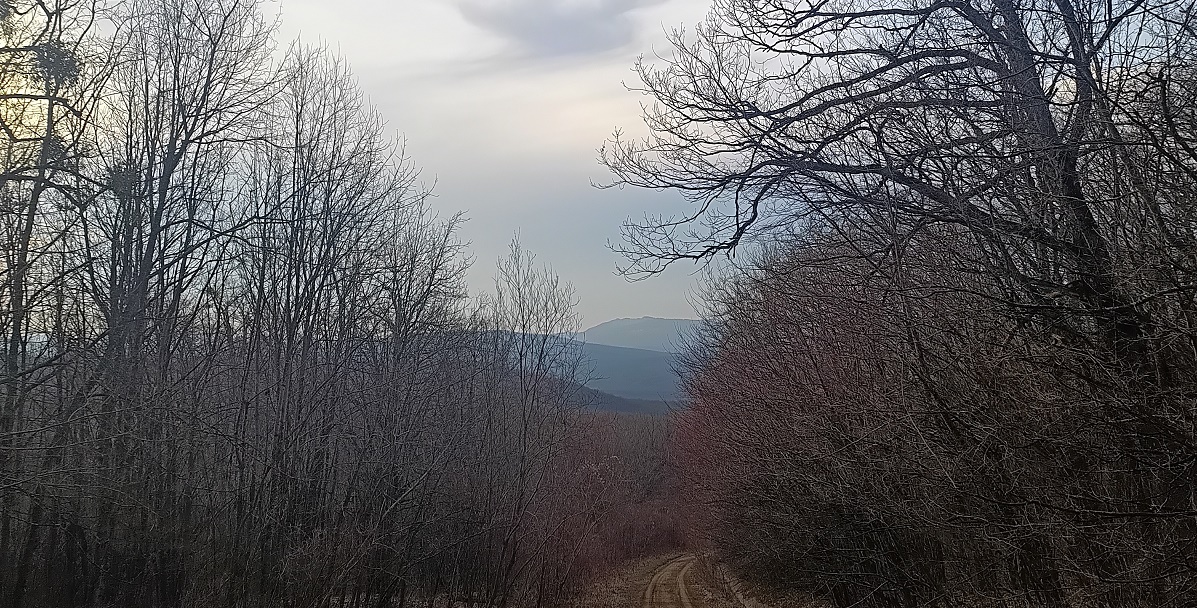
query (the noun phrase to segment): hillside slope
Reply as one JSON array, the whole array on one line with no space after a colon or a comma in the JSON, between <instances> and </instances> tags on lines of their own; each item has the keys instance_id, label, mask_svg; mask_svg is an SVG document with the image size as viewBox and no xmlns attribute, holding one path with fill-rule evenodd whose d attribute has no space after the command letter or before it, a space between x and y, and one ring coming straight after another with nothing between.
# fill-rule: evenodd
<instances>
[{"instance_id":1,"label":"hillside slope","mask_svg":"<svg viewBox=\"0 0 1197 608\"><path fill-rule=\"evenodd\" d=\"M651 317L643 317L636 319L621 318L605 322L586 330L583 334L586 343L665 352L680 352L684 340L700 321L692 319L666 319Z\"/></svg>"},{"instance_id":2,"label":"hillside slope","mask_svg":"<svg viewBox=\"0 0 1197 608\"><path fill-rule=\"evenodd\" d=\"M591 388L582 387L581 392L581 397L586 408L593 411L627 414L636 414L654 416L664 415L674 408L678 407L678 403L659 400L635 399L622 397Z\"/></svg>"},{"instance_id":3,"label":"hillside slope","mask_svg":"<svg viewBox=\"0 0 1197 608\"><path fill-rule=\"evenodd\" d=\"M629 399L639 399L655 401L666 400L677 400L681 398L680 382L675 370L677 356L666 352L620 347L585 342L582 349L589 362L587 387Z\"/></svg>"}]
</instances>

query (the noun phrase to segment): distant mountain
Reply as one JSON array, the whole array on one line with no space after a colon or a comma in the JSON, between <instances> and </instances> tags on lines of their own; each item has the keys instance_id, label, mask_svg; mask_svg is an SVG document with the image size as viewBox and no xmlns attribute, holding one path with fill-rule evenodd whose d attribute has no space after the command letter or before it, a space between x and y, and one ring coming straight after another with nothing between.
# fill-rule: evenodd
<instances>
[{"instance_id":1,"label":"distant mountain","mask_svg":"<svg viewBox=\"0 0 1197 608\"><path fill-rule=\"evenodd\" d=\"M587 387L628 399L658 401L663 400L676 401L682 397L678 377L675 371L677 355L658 351L611 346L587 342L582 347L589 364L589 379L586 383Z\"/></svg>"},{"instance_id":2,"label":"distant mountain","mask_svg":"<svg viewBox=\"0 0 1197 608\"><path fill-rule=\"evenodd\" d=\"M586 330L583 334L585 341L589 344L595 344L673 353L680 352L682 342L701 321L690 319L665 319L646 316L638 319L622 318L605 322Z\"/></svg>"},{"instance_id":3,"label":"distant mountain","mask_svg":"<svg viewBox=\"0 0 1197 608\"><path fill-rule=\"evenodd\" d=\"M679 354L583 342L580 334L562 335L554 337L573 340L583 359L581 368L573 379L581 384L586 404L595 410L655 414L665 413L672 406L681 407L685 399L676 370ZM501 330L492 330L487 338L502 341L519 339L519 335ZM530 335L538 340L546 337Z\"/></svg>"},{"instance_id":4,"label":"distant mountain","mask_svg":"<svg viewBox=\"0 0 1197 608\"><path fill-rule=\"evenodd\" d=\"M591 388L582 388L581 397L586 408L595 411L634 414L641 414L655 416L667 414L671 407L677 407L677 404L659 400L630 399L618 396Z\"/></svg>"}]
</instances>

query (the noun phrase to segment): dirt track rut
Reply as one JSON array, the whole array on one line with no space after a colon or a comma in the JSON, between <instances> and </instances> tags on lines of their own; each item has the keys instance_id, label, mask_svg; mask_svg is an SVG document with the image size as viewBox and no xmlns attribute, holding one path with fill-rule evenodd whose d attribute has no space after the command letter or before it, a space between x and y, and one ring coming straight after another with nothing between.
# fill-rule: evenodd
<instances>
[{"instance_id":1,"label":"dirt track rut","mask_svg":"<svg viewBox=\"0 0 1197 608\"><path fill-rule=\"evenodd\" d=\"M688 586L687 577L696 560L693 555L683 555L666 562L655 571L644 591L642 608L703 608L701 604L695 597Z\"/></svg>"}]
</instances>

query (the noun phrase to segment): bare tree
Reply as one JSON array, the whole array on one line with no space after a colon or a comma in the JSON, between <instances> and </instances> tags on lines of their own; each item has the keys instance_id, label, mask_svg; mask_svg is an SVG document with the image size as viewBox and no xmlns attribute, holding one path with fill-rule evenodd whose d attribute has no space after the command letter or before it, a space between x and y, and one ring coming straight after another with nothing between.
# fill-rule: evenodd
<instances>
[{"instance_id":1,"label":"bare tree","mask_svg":"<svg viewBox=\"0 0 1197 608\"><path fill-rule=\"evenodd\" d=\"M0 406L0 556L13 566L0 576L0 598L16 607L24 603L37 552L46 536L46 513L54 508L46 490L56 483L51 474L63 466L60 453L38 453L35 448L44 444L61 445L71 440L64 423L74 413L67 405L69 373L64 370L69 349L79 346L81 337L73 333L75 249L80 210L90 205L99 189L87 166L94 153L94 138L90 126L96 115L103 84L111 66L91 30L100 15L98 2L4 3L0 8L0 26L4 34L4 46L0 48L0 81L4 92L0 106L0 155L0 230L4 230L3 266L0 270L0 329L3 333L3 400Z\"/></svg>"},{"instance_id":2,"label":"bare tree","mask_svg":"<svg viewBox=\"0 0 1197 608\"><path fill-rule=\"evenodd\" d=\"M842 604L914 605L944 601L956 593L996 598L1023 595L1054 606L1087 600L1155 605L1178 602L1192 588L1193 568L1180 556L1194 547L1193 335L1191 103L1178 94L1191 82L1192 23L1182 4L1052 2L792 3L726 0L690 38L680 34L663 66L640 64L650 137L640 143L616 138L603 153L619 184L677 190L694 204L691 215L627 226L628 271L652 273L677 260L704 259L748 245L766 250L713 295L715 323L706 349L694 360L696 408L688 440L755 448L702 462L728 472L704 495L725 507L724 531L759 525L780 541L773 561L752 560L752 538L724 533L726 545L776 582L814 584ZM1007 571L1010 586L980 584L969 568ZM803 546L808 572L784 567ZM952 545L967 545L971 554L952 555ZM813 454L802 467L785 459Z\"/></svg>"},{"instance_id":3,"label":"bare tree","mask_svg":"<svg viewBox=\"0 0 1197 608\"><path fill-rule=\"evenodd\" d=\"M592 457L581 450L593 432L583 415L573 290L519 247L499 265L495 294L472 302L463 280L471 259L457 232L464 217L435 213L415 163L362 93L343 58L297 43L276 61L274 24L256 0L134 0L130 2L0 2L0 336L0 604L16 606L350 606L358 608L468 601L487 606L561 605L595 570L576 565L613 481L600 467L570 468Z\"/></svg>"},{"instance_id":4,"label":"bare tree","mask_svg":"<svg viewBox=\"0 0 1197 608\"><path fill-rule=\"evenodd\" d=\"M930 225L958 226L976 240L967 261L988 274L1012 305L1048 316L1058 308L1073 314L1055 316L1060 331L1099 341L1135 373L1157 374L1149 341L1155 322L1149 304L1186 291L1127 271L1147 261L1134 259L1132 244L1160 231L1158 254L1176 261L1187 237L1166 227L1185 223L1179 207L1155 203L1158 190L1182 191L1191 159L1165 150L1186 148L1185 133L1135 113L1138 98L1157 82L1173 82L1191 26L1174 3L1093 5L1057 1L1024 6L1008 2L883 5L866 9L820 3L761 3L722 1L692 42L679 34L674 55L663 68L640 63L643 92L656 100L645 115L653 134L643 143L615 139L603 154L620 184L677 189L696 203L694 213L677 221L628 226L629 270L653 272L672 260L706 257L733 248L747 235L821 222L860 226L895 242L881 251L861 251L873 259L899 254L903 239ZM1153 161L1168 167L1169 182L1145 172Z\"/></svg>"}]
</instances>

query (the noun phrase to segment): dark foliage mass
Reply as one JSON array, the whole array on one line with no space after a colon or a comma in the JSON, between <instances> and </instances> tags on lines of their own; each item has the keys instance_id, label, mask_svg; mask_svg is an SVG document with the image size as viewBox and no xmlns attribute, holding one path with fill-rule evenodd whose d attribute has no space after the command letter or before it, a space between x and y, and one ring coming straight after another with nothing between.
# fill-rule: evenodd
<instances>
[{"instance_id":1,"label":"dark foliage mass","mask_svg":"<svg viewBox=\"0 0 1197 608\"><path fill-rule=\"evenodd\" d=\"M1083 0L921 0L897 2L719 0L710 19L691 36L678 35L672 58L640 66L650 138L611 141L603 156L621 184L678 190L695 206L691 216L627 227L630 270L651 273L672 261L741 251L711 283L708 325L689 356L687 388L694 407L681 416L675 447L712 544L745 578L781 591L812 595L841 606L1182 606L1197 599L1197 198L1197 89L1193 6L1168 0L1095 2Z\"/></svg>"},{"instance_id":2,"label":"dark foliage mass","mask_svg":"<svg viewBox=\"0 0 1197 608\"><path fill-rule=\"evenodd\" d=\"M433 214L415 169L357 87L346 65L328 52L298 45L277 53L271 25L254 0L17 1L0 1L0 605L11 607L408 606L412 605L559 606L583 583L618 560L673 542L661 494L665 427L654 419L612 419L585 413L572 291L517 246L498 266L494 293L470 301L463 284L468 257L455 233L461 219Z\"/></svg>"}]
</instances>

